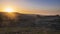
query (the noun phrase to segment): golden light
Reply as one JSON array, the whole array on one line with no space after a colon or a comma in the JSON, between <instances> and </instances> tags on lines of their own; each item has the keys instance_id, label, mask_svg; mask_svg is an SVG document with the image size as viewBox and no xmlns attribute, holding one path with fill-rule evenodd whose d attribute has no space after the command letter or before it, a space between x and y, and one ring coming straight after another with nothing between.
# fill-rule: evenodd
<instances>
[{"instance_id":1,"label":"golden light","mask_svg":"<svg viewBox=\"0 0 60 34\"><path fill-rule=\"evenodd\" d=\"M5 15L11 19L15 19L15 17L16 17L14 13L15 11L13 7L4 7L3 12L7 12L6 13Z\"/></svg>"},{"instance_id":2,"label":"golden light","mask_svg":"<svg viewBox=\"0 0 60 34\"><path fill-rule=\"evenodd\" d=\"M12 8L5 8L4 11L7 12L14 12L14 9Z\"/></svg>"}]
</instances>

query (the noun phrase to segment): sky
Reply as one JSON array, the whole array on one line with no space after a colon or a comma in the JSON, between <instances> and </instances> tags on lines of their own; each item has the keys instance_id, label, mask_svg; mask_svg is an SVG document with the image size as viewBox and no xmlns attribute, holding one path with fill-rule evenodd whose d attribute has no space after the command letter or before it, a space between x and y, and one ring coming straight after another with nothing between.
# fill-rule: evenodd
<instances>
[{"instance_id":1,"label":"sky","mask_svg":"<svg viewBox=\"0 0 60 34\"><path fill-rule=\"evenodd\" d=\"M47 15L54 15L59 14L60 16L60 0L0 0L0 9L1 11L4 7L11 6L15 8L17 8L17 9L20 13L21 11L25 13L40 14Z\"/></svg>"}]
</instances>

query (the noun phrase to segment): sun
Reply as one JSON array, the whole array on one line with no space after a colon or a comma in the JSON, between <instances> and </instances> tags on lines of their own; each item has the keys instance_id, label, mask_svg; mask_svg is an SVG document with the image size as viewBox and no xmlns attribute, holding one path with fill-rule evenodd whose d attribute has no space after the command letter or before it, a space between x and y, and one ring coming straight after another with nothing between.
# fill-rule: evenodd
<instances>
[{"instance_id":1,"label":"sun","mask_svg":"<svg viewBox=\"0 0 60 34\"><path fill-rule=\"evenodd\" d=\"M8 8L4 11L9 12L13 12L13 9L12 8Z\"/></svg>"},{"instance_id":2,"label":"sun","mask_svg":"<svg viewBox=\"0 0 60 34\"><path fill-rule=\"evenodd\" d=\"M12 8L5 8L5 10L3 11L8 12L14 12L14 9Z\"/></svg>"}]
</instances>

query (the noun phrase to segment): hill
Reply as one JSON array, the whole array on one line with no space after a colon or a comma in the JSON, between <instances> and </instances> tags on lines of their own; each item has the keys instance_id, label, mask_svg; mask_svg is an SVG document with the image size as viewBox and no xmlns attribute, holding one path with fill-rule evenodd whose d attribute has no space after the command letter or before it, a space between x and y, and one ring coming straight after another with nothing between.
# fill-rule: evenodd
<instances>
[{"instance_id":1,"label":"hill","mask_svg":"<svg viewBox=\"0 0 60 34\"><path fill-rule=\"evenodd\" d=\"M13 19L10 18L6 15L4 15L9 13L5 12L0 12L0 27L35 27L46 28L51 29L52 27L53 31L55 29L59 30L60 28L60 16L59 15L53 16L44 16L33 14L23 14L15 12L13 13L15 16L15 18ZM11 17L12 17L12 16L11 15ZM56 26L57 26L57 27L56 28Z\"/></svg>"}]
</instances>

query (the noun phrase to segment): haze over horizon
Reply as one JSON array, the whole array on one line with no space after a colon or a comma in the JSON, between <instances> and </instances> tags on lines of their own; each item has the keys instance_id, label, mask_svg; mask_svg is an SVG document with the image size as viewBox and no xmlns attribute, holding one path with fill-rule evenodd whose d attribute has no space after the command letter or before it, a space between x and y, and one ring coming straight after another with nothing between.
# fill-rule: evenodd
<instances>
[{"instance_id":1,"label":"haze over horizon","mask_svg":"<svg viewBox=\"0 0 60 34\"><path fill-rule=\"evenodd\" d=\"M50 15L54 15L59 14L60 16L60 0L0 0L0 11L5 11L2 9L9 7L13 8L15 11L18 11L22 13L35 14Z\"/></svg>"}]
</instances>

